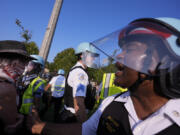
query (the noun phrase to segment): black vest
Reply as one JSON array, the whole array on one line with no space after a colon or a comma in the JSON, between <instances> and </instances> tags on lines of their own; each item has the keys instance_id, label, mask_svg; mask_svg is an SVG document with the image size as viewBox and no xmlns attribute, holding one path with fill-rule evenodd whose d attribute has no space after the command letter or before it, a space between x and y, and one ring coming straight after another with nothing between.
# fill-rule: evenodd
<instances>
[{"instance_id":1,"label":"black vest","mask_svg":"<svg viewBox=\"0 0 180 135\"><path fill-rule=\"evenodd\" d=\"M97 135L133 135L132 131L131 130L129 121L128 117L128 113L125 107L124 108L124 103L120 102L117 102L113 101L106 107L100 118L100 119L97 131ZM155 135L180 135L180 128L178 125L174 124L164 129Z\"/></svg>"},{"instance_id":2,"label":"black vest","mask_svg":"<svg viewBox=\"0 0 180 135\"><path fill-rule=\"evenodd\" d=\"M70 86L69 85L67 81L69 76L69 73L73 70L77 68L81 68L83 70L87 73L85 69L80 66L77 66L73 68L68 72L65 83L64 99L64 103L67 107L71 107L74 108L73 93L73 88Z\"/></svg>"}]
</instances>

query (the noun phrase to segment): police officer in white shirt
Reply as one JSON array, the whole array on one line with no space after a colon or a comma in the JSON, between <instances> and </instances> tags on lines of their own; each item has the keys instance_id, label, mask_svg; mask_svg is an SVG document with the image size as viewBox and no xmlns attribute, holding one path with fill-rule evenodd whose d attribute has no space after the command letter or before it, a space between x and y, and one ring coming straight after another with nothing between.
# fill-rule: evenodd
<instances>
[{"instance_id":1,"label":"police officer in white shirt","mask_svg":"<svg viewBox=\"0 0 180 135\"><path fill-rule=\"evenodd\" d=\"M48 87L51 87L52 98L51 99L50 104L54 103L54 122L57 122L59 113L62 106L62 101L64 93L65 85L65 79L64 74L65 76L65 71L63 69L59 69L57 73L58 75L53 77L49 83L45 88L45 92L46 91L50 88Z\"/></svg>"},{"instance_id":2,"label":"police officer in white shirt","mask_svg":"<svg viewBox=\"0 0 180 135\"><path fill-rule=\"evenodd\" d=\"M87 76L86 68L89 67L93 68L95 66L94 62L97 61L98 55L96 52L95 48L92 46L87 42L82 42L84 43L80 43L75 51L76 56L77 54L78 59L77 63L72 67L67 76L65 90L64 98L65 110L68 111L68 115L70 112L72 116L75 115L75 119L79 122L84 122L87 118L86 112L86 108L84 102L86 95L87 86L89 83L88 74ZM65 120L68 121L73 121L74 117L71 119L70 120L70 116Z\"/></svg>"},{"instance_id":3,"label":"police officer in white shirt","mask_svg":"<svg viewBox=\"0 0 180 135\"><path fill-rule=\"evenodd\" d=\"M112 96L104 100L98 109L89 120L84 123L82 129L83 129L82 134L86 135L150 135L154 134L161 135L176 135L180 134L180 108L178 107L180 103L180 20L173 18L142 18L144 19L139 19L132 22L126 27L120 31L117 31L106 37L95 42L94 45L103 51L106 55L111 56L113 51L109 50L116 50L116 57L112 57L116 62L116 66L118 70L116 73L115 84L122 87L130 89L125 94ZM119 43L113 44L114 41L118 41ZM109 43L111 46L108 47Z\"/></svg>"},{"instance_id":4,"label":"police officer in white shirt","mask_svg":"<svg viewBox=\"0 0 180 135\"><path fill-rule=\"evenodd\" d=\"M92 43L93 46L102 52L100 53L101 58L105 58L102 53L106 55L111 62L111 64L116 63L117 71L116 73L115 84L128 89L129 91L121 95L116 95L108 97L104 100L98 109L82 126L82 135L150 135L154 134L159 135L180 135L180 106L179 108L180 100L180 20L173 18L142 18L131 22L121 30L119 30ZM40 123L32 128L35 133L47 133L53 126L46 123ZM55 132L60 135L62 126L63 125L58 126L59 130L53 129L50 133ZM75 135L77 127L73 129L74 124L69 126ZM67 135L69 132L62 131Z\"/></svg>"}]
</instances>

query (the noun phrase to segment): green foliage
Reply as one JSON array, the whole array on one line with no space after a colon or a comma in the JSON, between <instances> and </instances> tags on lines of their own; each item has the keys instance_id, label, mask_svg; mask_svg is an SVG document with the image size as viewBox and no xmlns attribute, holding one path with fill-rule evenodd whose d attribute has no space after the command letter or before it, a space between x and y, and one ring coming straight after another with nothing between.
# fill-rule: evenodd
<instances>
[{"instance_id":1,"label":"green foliage","mask_svg":"<svg viewBox=\"0 0 180 135\"><path fill-rule=\"evenodd\" d=\"M17 18L15 22L16 24L21 30L20 34L21 36L25 41L24 42L27 50L29 54L38 54L39 52L39 50L35 42L32 41L30 42L31 37L32 39L32 35L30 31L26 29L24 29L24 27L22 25L20 20L18 19Z\"/></svg>"},{"instance_id":2,"label":"green foliage","mask_svg":"<svg viewBox=\"0 0 180 135\"><path fill-rule=\"evenodd\" d=\"M39 52L39 50L35 42L31 41L33 42L27 42L29 43L25 42L25 45L27 50L30 55L33 54L38 54Z\"/></svg>"},{"instance_id":3,"label":"green foliage","mask_svg":"<svg viewBox=\"0 0 180 135\"><path fill-rule=\"evenodd\" d=\"M48 68L51 73L53 72L57 72L55 66L54 62L49 63L47 60L45 67Z\"/></svg>"},{"instance_id":4,"label":"green foliage","mask_svg":"<svg viewBox=\"0 0 180 135\"><path fill-rule=\"evenodd\" d=\"M58 53L54 59L54 64L53 66L54 70L58 71L59 68L60 70L60 68L65 70L66 73L70 70L73 65L74 67L75 62L76 64L77 58L75 55L75 50L72 48L68 48L63 51L59 53Z\"/></svg>"},{"instance_id":5,"label":"green foliage","mask_svg":"<svg viewBox=\"0 0 180 135\"><path fill-rule=\"evenodd\" d=\"M115 64L110 64L107 66L102 68L103 72L106 73L115 73L116 71L116 69Z\"/></svg>"},{"instance_id":6,"label":"green foliage","mask_svg":"<svg viewBox=\"0 0 180 135\"><path fill-rule=\"evenodd\" d=\"M88 68L88 73L90 80L92 80L98 83L99 85L101 83L103 76L104 73L113 73L117 70L116 69L114 64L111 64L105 67L99 68L101 69L96 69Z\"/></svg>"},{"instance_id":7,"label":"green foliage","mask_svg":"<svg viewBox=\"0 0 180 135\"><path fill-rule=\"evenodd\" d=\"M88 71L89 79L98 83L99 84L101 82L103 74L103 71L100 69L98 69L88 68L87 73Z\"/></svg>"},{"instance_id":8,"label":"green foliage","mask_svg":"<svg viewBox=\"0 0 180 135\"><path fill-rule=\"evenodd\" d=\"M21 30L20 34L23 39L25 39L25 42L28 42L32 37L32 35L30 31L26 29L23 29L25 28L21 25L21 21L18 19L17 18L15 22L16 24Z\"/></svg>"}]
</instances>

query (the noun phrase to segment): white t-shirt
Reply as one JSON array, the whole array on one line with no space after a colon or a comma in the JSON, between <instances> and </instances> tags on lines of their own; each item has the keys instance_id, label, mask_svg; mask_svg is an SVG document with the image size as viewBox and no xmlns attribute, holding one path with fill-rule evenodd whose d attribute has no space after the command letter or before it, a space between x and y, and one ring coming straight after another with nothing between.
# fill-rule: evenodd
<instances>
[{"instance_id":1,"label":"white t-shirt","mask_svg":"<svg viewBox=\"0 0 180 135\"><path fill-rule=\"evenodd\" d=\"M169 100L166 104L157 111L150 116L144 120L140 120L137 115L132 102L129 92L126 92L114 100L115 95L113 96L107 97L102 103L98 109L87 121L83 123L82 130L82 135L96 135L96 133L101 115L106 107L110 104L113 100L117 102L125 102L124 106L128 112L128 115L131 128L133 134L136 135L150 135L155 134L164 129L175 123L180 127L180 109L179 105L180 103L180 99L173 99Z\"/></svg>"}]
</instances>

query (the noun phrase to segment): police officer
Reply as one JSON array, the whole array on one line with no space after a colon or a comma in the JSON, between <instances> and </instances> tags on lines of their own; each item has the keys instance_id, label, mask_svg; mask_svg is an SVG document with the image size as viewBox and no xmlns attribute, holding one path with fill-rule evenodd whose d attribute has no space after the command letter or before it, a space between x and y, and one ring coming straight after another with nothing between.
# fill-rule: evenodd
<instances>
[{"instance_id":1,"label":"police officer","mask_svg":"<svg viewBox=\"0 0 180 135\"><path fill-rule=\"evenodd\" d=\"M145 18L143 19L139 19L132 22L126 27L110 36L109 40L114 41L118 41L118 43L111 46L111 49L117 45L119 46L116 57L112 58L115 60L118 71L116 73L115 84L122 87L127 87L129 91L121 95L118 95L106 98L93 116L83 124L83 128L82 135L114 135L118 134L129 135L140 135L155 134L159 135L164 134L168 135L173 134L180 134L180 126L178 117L180 116L180 110L177 106L180 102L180 36L180 20L172 18ZM105 52L110 55L109 49L95 43L95 45L100 47ZM105 45L108 42L104 42Z\"/></svg>"},{"instance_id":2,"label":"police officer","mask_svg":"<svg viewBox=\"0 0 180 135\"><path fill-rule=\"evenodd\" d=\"M63 114L62 113L62 118L66 116L63 115L68 115L66 120L64 121L74 121L77 119L78 122L83 122L87 119L86 112L86 108L84 102L84 100L86 96L86 90L87 86L89 83L88 74L87 76L86 69L87 67L91 67L94 68L95 66L94 62L97 58L98 56L94 47L89 44L91 43L85 42L81 43L80 43L75 51L75 53L78 59L77 63L72 67L67 76L66 80L64 97L65 111L67 113Z\"/></svg>"},{"instance_id":3,"label":"police officer","mask_svg":"<svg viewBox=\"0 0 180 135\"><path fill-rule=\"evenodd\" d=\"M46 81L41 78L40 79L40 74L41 74L44 68L44 60L41 56L37 55L30 55L37 60L34 60L30 61L27 67L25 75L22 80L23 87L25 90L22 99L22 103L19 112L25 115L27 115L31 113L32 109L32 107L35 107L39 112L40 99L42 96L44 89Z\"/></svg>"},{"instance_id":4,"label":"police officer","mask_svg":"<svg viewBox=\"0 0 180 135\"><path fill-rule=\"evenodd\" d=\"M173 18L142 18L131 22L123 29L94 42L94 46L100 50L107 56L112 56L112 52L117 52L115 57L111 59L115 60L117 69L115 81L116 85L126 88L127 86L128 91L121 95L111 96L105 99L97 110L82 126L82 135L116 135L120 134L127 135L140 135L155 134L160 135L164 134L169 135L176 135L180 134L180 110L178 106L180 102L180 28L180 20ZM48 129L48 124L44 123L41 123L33 126L34 133L42 133ZM41 126L40 130L36 129ZM56 128L52 130L58 131ZM59 126L59 131L61 126Z\"/></svg>"},{"instance_id":5,"label":"police officer","mask_svg":"<svg viewBox=\"0 0 180 135\"><path fill-rule=\"evenodd\" d=\"M59 69L57 73L58 75L53 77L49 83L45 88L45 92L46 91L51 87L52 98L51 99L51 103L54 103L54 120L56 123L58 116L58 115L62 105L62 101L64 93L65 83L65 79L64 74L65 76L65 71L63 69Z\"/></svg>"},{"instance_id":6,"label":"police officer","mask_svg":"<svg viewBox=\"0 0 180 135\"><path fill-rule=\"evenodd\" d=\"M0 134L18 134L21 128L23 120L23 116L19 114L18 113L16 103L16 95L17 97L15 84L18 79L22 74L26 65L29 63L27 62L31 60L34 59L30 57L27 52L25 46L22 42L11 40L3 40L5 41L0 41Z\"/></svg>"},{"instance_id":7,"label":"police officer","mask_svg":"<svg viewBox=\"0 0 180 135\"><path fill-rule=\"evenodd\" d=\"M114 81L115 77L115 73L104 73L103 76L102 82L102 86L100 94L100 101L101 101L107 97L108 96L115 95L113 94L121 93L127 91L127 90L128 89L117 86L115 86Z\"/></svg>"}]
</instances>

